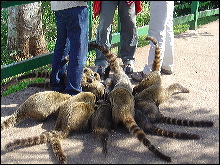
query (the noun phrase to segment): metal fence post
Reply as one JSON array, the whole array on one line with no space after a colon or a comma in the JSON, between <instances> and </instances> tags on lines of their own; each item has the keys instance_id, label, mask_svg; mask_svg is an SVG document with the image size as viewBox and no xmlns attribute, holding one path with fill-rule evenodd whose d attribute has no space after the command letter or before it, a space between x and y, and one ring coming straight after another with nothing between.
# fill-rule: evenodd
<instances>
[{"instance_id":1,"label":"metal fence post","mask_svg":"<svg viewBox=\"0 0 220 165\"><path fill-rule=\"evenodd\" d=\"M120 34L121 28L120 18L118 14L118 31ZM120 57L120 53L121 45L119 40L118 45L118 57ZM121 36L120 37L121 39Z\"/></svg>"},{"instance_id":2,"label":"metal fence post","mask_svg":"<svg viewBox=\"0 0 220 165\"><path fill-rule=\"evenodd\" d=\"M87 1L88 8L88 12L89 26L89 40L93 39L92 38L92 1Z\"/></svg>"},{"instance_id":3,"label":"metal fence post","mask_svg":"<svg viewBox=\"0 0 220 165\"><path fill-rule=\"evenodd\" d=\"M196 30L197 28L198 13L199 1L192 1L191 6L191 14L194 14L194 20L190 22L190 28L188 29L192 30Z\"/></svg>"}]
</instances>

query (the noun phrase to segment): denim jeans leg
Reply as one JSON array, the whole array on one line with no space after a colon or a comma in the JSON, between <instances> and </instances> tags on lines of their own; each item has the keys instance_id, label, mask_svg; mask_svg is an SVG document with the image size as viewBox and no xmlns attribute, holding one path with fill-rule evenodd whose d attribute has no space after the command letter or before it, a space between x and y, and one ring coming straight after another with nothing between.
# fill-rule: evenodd
<instances>
[{"instance_id":1,"label":"denim jeans leg","mask_svg":"<svg viewBox=\"0 0 220 165\"><path fill-rule=\"evenodd\" d=\"M70 46L69 63L67 68L67 72L66 87L64 92L69 94L71 95L75 95L82 91L81 84L83 69L86 63L86 61L88 50L88 11L86 7L82 6L80 7L76 7L69 10L69 15L66 19L66 24L67 32L68 30L67 36L70 41Z\"/></svg>"},{"instance_id":2,"label":"denim jeans leg","mask_svg":"<svg viewBox=\"0 0 220 165\"><path fill-rule=\"evenodd\" d=\"M65 24L62 13L59 11L57 11L56 13L55 11L57 30L57 38L52 61L52 69L50 77L50 85L52 90L54 91L63 92L65 88L64 75L64 73L66 69L66 65L63 61L64 57L68 54L69 50L69 44L67 41L67 34Z\"/></svg>"}]
</instances>

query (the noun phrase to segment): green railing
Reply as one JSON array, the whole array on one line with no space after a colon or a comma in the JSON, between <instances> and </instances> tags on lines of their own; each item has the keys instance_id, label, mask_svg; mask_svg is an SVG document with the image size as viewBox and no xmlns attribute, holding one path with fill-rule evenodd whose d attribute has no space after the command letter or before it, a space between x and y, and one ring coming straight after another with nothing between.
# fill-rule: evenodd
<instances>
[{"instance_id":1,"label":"green railing","mask_svg":"<svg viewBox=\"0 0 220 165\"><path fill-rule=\"evenodd\" d=\"M48 53L40 55L29 59L14 63L1 67L1 80L7 78L38 68L46 65L51 63L52 59L53 52ZM173 23L175 25L182 24L188 22L190 22L190 29L194 31L197 27L197 22L198 18L214 15L219 14L219 8L215 9L202 11L198 12L199 2L200 1L192 1L191 8L191 14L190 14L176 18L174 18ZM6 8L12 6L20 5L30 3L37 2L39 1L1 1L1 8ZM92 1L88 1L89 19L89 38L90 42L92 40L91 35L92 37ZM149 26L147 25L145 26L139 27L137 28L138 34L138 36L146 35L148 32ZM112 39L111 43L113 44L121 42L120 41L120 33L116 33L112 34ZM120 48L120 43L119 46Z\"/></svg>"}]
</instances>

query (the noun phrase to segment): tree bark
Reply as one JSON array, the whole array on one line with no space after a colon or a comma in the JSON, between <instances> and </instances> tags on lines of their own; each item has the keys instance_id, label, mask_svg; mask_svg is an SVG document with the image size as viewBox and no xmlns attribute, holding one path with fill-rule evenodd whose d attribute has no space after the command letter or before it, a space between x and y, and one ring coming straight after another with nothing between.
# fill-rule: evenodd
<instances>
[{"instance_id":1,"label":"tree bark","mask_svg":"<svg viewBox=\"0 0 220 165\"><path fill-rule=\"evenodd\" d=\"M8 33L7 46L9 55L14 59L18 60L19 61L42 54L46 53L48 52L47 48L47 44L44 36L42 26L42 22L41 3L39 2L34 2L36 3L31 3L23 5L11 7L8 8Z\"/></svg>"}]
</instances>

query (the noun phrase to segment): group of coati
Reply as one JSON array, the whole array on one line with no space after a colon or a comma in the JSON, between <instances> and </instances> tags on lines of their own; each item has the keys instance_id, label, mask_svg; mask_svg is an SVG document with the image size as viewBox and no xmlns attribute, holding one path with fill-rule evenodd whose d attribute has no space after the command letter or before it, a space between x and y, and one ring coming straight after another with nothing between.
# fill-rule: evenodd
<instances>
[{"instance_id":1,"label":"group of coati","mask_svg":"<svg viewBox=\"0 0 220 165\"><path fill-rule=\"evenodd\" d=\"M155 44L155 57L152 72L137 85L133 87L128 75L126 75L116 55L111 53L108 49L103 46L93 42L89 43L89 48L97 49L103 53L110 65L106 70L104 77L105 81L102 84L99 74L93 71L89 68L85 67L81 82L83 92L73 96L52 91L40 92L30 96L25 102L20 105L16 112L15 112L1 123L1 131L11 127L27 118L35 120L42 121L52 114L57 115L57 120L53 130L45 132L38 136L30 137L23 139L17 139L9 143L5 146L7 150L20 146L27 146L48 143L52 146L53 151L60 163L66 163L67 159L63 151L60 140L68 137L69 131L79 131L90 130L100 139L103 154L107 157L107 143L111 129L115 129L120 122L128 129L128 131L132 134L150 150L154 154L161 159L170 162L171 158L160 151L150 142L146 134L147 133L173 138L184 139L199 139L199 135L187 133L174 132L156 127L153 123L165 123L185 126L204 127L213 127L213 121L197 121L177 119L164 116L159 110L159 105L165 101L172 95L179 93L187 93L190 91L177 83L172 84L166 88L162 87L161 75L159 71L160 65L160 50L157 41L151 36L146 38ZM50 73L40 73L27 74L18 78L19 81L26 78L41 77L49 78ZM28 85L31 86L45 87L49 88L49 82L44 83ZM111 78L108 76L110 71L113 73Z\"/></svg>"}]
</instances>

